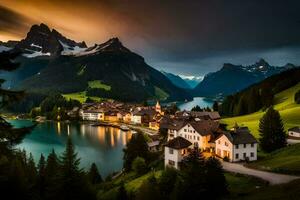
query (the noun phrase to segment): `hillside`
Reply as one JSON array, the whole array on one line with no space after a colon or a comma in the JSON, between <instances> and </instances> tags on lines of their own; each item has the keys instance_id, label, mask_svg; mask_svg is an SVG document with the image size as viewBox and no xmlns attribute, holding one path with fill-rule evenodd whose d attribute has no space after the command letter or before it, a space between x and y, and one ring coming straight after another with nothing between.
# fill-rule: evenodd
<instances>
[{"instance_id":1,"label":"hillside","mask_svg":"<svg viewBox=\"0 0 300 200\"><path fill-rule=\"evenodd\" d=\"M235 93L253 84L263 80L268 77L281 72L288 69L295 68L295 65L289 64L280 67L276 66L272 66L262 59L261 59L253 65L246 66L238 65L234 65L229 63L225 63L222 68L218 71L211 73L207 74L201 82L194 88L193 92L194 96L213 96L222 94L223 95L227 95Z\"/></svg>"},{"instance_id":2,"label":"hillside","mask_svg":"<svg viewBox=\"0 0 300 200\"><path fill-rule=\"evenodd\" d=\"M47 94L50 92L58 92L64 94L84 94L95 97L116 99L124 101L131 101L135 102L150 99L159 99L164 101L185 100L191 100L191 96L183 89L177 87L167 78L160 72L145 63L144 58L125 47L118 38L113 38L101 44L97 44L87 48L84 42L76 42L61 35L58 31L49 29L46 24L32 26L25 39L18 42L11 51L21 51L23 56L17 60L21 63L21 67L11 75L5 74L0 75L5 79L8 79L7 87L13 87L17 89L23 89L30 93L31 92ZM109 90L102 87L93 87L89 83L94 81L99 82L103 85L110 88Z\"/></svg>"},{"instance_id":3,"label":"hillside","mask_svg":"<svg viewBox=\"0 0 300 200\"><path fill-rule=\"evenodd\" d=\"M258 161L248 164L249 167L254 168L261 170L265 170L274 172L290 174L300 175L300 158L299 154L300 150L300 144L294 144L294 145L286 147L287 148L280 149L274 152L273 152L262 159Z\"/></svg>"},{"instance_id":4,"label":"hillside","mask_svg":"<svg viewBox=\"0 0 300 200\"><path fill-rule=\"evenodd\" d=\"M300 90L300 81L298 84L275 95L274 102L274 108L279 111L283 120L285 127L286 130L290 128L295 126L300 125L300 119L299 115L300 111L300 104L295 104L294 100L294 96L296 92ZM233 127L235 123L238 123L239 125L248 126L253 134L258 138L259 137L258 128L260 118L263 116L264 112L261 110L259 111L251 114L235 117L229 118L225 118L221 121L227 124L228 124L229 128Z\"/></svg>"}]
</instances>

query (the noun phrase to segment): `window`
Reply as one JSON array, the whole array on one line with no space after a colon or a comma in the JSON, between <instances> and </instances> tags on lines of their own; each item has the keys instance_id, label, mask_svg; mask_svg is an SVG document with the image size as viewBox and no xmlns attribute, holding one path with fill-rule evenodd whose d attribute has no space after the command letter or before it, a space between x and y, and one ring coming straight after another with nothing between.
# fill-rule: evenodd
<instances>
[{"instance_id":1,"label":"window","mask_svg":"<svg viewBox=\"0 0 300 200\"><path fill-rule=\"evenodd\" d=\"M254 143L253 144L252 142L251 147L254 147Z\"/></svg>"},{"instance_id":2,"label":"window","mask_svg":"<svg viewBox=\"0 0 300 200\"><path fill-rule=\"evenodd\" d=\"M169 147L169 154L173 154L173 149L170 149Z\"/></svg>"},{"instance_id":3,"label":"window","mask_svg":"<svg viewBox=\"0 0 300 200\"><path fill-rule=\"evenodd\" d=\"M238 152L235 156L236 159L239 159L239 155Z\"/></svg>"},{"instance_id":4,"label":"window","mask_svg":"<svg viewBox=\"0 0 300 200\"><path fill-rule=\"evenodd\" d=\"M195 129L193 132L196 133Z\"/></svg>"},{"instance_id":5,"label":"window","mask_svg":"<svg viewBox=\"0 0 300 200\"><path fill-rule=\"evenodd\" d=\"M184 132L187 132L186 128L185 130L184 128Z\"/></svg>"},{"instance_id":6,"label":"window","mask_svg":"<svg viewBox=\"0 0 300 200\"><path fill-rule=\"evenodd\" d=\"M290 132L290 135L293 135L293 132Z\"/></svg>"},{"instance_id":7,"label":"window","mask_svg":"<svg viewBox=\"0 0 300 200\"><path fill-rule=\"evenodd\" d=\"M196 138L196 136L194 136L194 141Z\"/></svg>"},{"instance_id":8,"label":"window","mask_svg":"<svg viewBox=\"0 0 300 200\"><path fill-rule=\"evenodd\" d=\"M220 140L219 139L218 144L221 144Z\"/></svg>"},{"instance_id":9,"label":"window","mask_svg":"<svg viewBox=\"0 0 300 200\"><path fill-rule=\"evenodd\" d=\"M197 140L200 141L200 137L198 136L197 135Z\"/></svg>"},{"instance_id":10,"label":"window","mask_svg":"<svg viewBox=\"0 0 300 200\"><path fill-rule=\"evenodd\" d=\"M169 160L168 163L169 165L174 166L175 166L175 162L171 160Z\"/></svg>"},{"instance_id":11,"label":"window","mask_svg":"<svg viewBox=\"0 0 300 200\"><path fill-rule=\"evenodd\" d=\"M244 148L246 148L246 144L244 144Z\"/></svg>"},{"instance_id":12,"label":"window","mask_svg":"<svg viewBox=\"0 0 300 200\"><path fill-rule=\"evenodd\" d=\"M185 138L187 138L186 134L185 133Z\"/></svg>"},{"instance_id":13,"label":"window","mask_svg":"<svg viewBox=\"0 0 300 200\"><path fill-rule=\"evenodd\" d=\"M225 146L228 146L228 144L229 143L225 142Z\"/></svg>"},{"instance_id":14,"label":"window","mask_svg":"<svg viewBox=\"0 0 300 200\"><path fill-rule=\"evenodd\" d=\"M237 144L235 145L236 149L239 149L239 145Z\"/></svg>"},{"instance_id":15,"label":"window","mask_svg":"<svg viewBox=\"0 0 300 200\"><path fill-rule=\"evenodd\" d=\"M250 156L253 157L254 157L254 152L251 152Z\"/></svg>"},{"instance_id":16,"label":"window","mask_svg":"<svg viewBox=\"0 0 300 200\"><path fill-rule=\"evenodd\" d=\"M190 125L187 126L190 127Z\"/></svg>"},{"instance_id":17,"label":"window","mask_svg":"<svg viewBox=\"0 0 300 200\"><path fill-rule=\"evenodd\" d=\"M245 160L246 156L246 153L243 153L243 157Z\"/></svg>"}]
</instances>

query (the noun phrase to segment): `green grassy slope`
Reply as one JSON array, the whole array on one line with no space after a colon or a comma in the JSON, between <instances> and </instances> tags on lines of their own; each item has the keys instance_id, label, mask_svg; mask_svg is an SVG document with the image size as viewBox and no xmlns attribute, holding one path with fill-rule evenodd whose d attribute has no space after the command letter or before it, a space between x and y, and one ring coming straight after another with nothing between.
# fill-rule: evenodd
<instances>
[{"instance_id":1,"label":"green grassy slope","mask_svg":"<svg viewBox=\"0 0 300 200\"><path fill-rule=\"evenodd\" d=\"M285 148L281 149L278 150L268 155L262 159L258 161L248 164L249 167L253 168L257 168L257 169L270 171L289 174L293 174L300 175L300 154L299 156L300 150L300 144L294 144L296 145L289 146Z\"/></svg>"},{"instance_id":2,"label":"green grassy slope","mask_svg":"<svg viewBox=\"0 0 300 200\"><path fill-rule=\"evenodd\" d=\"M242 196L237 199L242 200L291 200L299 200L300 196L300 180L296 180L286 184L272 186L258 189L244 196Z\"/></svg>"},{"instance_id":3,"label":"green grassy slope","mask_svg":"<svg viewBox=\"0 0 300 200\"><path fill-rule=\"evenodd\" d=\"M105 89L103 90L109 91L111 90L111 86L107 85L103 83L99 80L95 80L93 81L89 81L88 84L89 87L92 88Z\"/></svg>"},{"instance_id":4,"label":"green grassy slope","mask_svg":"<svg viewBox=\"0 0 300 200\"><path fill-rule=\"evenodd\" d=\"M294 96L296 92L300 90L300 83L298 83L298 84L294 86L275 95L275 104L274 108L279 111L281 115L284 122L285 128L286 130L292 127L296 126L300 126L300 105L294 103ZM224 118L221 122L228 124L228 128L232 128L234 124L237 123L241 126L248 126L252 133L257 137L259 136L258 127L260 118L263 116L264 112L263 111L259 111L254 113L242 116L235 117L229 118Z\"/></svg>"},{"instance_id":5,"label":"green grassy slope","mask_svg":"<svg viewBox=\"0 0 300 200\"><path fill-rule=\"evenodd\" d=\"M72 99L75 100L79 101L80 103L84 103L88 97L88 96L86 96L86 92L84 90L83 92L71 93L66 94L62 94L64 98L66 98L68 100ZM89 97L90 98L95 101L101 101L102 99L98 97Z\"/></svg>"}]
</instances>

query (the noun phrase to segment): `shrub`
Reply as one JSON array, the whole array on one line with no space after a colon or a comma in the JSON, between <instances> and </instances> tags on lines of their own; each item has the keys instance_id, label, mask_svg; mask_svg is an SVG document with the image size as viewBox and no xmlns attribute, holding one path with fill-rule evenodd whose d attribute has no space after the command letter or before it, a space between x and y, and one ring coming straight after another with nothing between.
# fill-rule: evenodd
<instances>
[{"instance_id":1,"label":"shrub","mask_svg":"<svg viewBox=\"0 0 300 200\"><path fill-rule=\"evenodd\" d=\"M144 174L147 170L146 164L144 159L140 157L136 157L138 158L135 158L132 164L132 168L134 171L135 172L139 175L140 175Z\"/></svg>"}]
</instances>

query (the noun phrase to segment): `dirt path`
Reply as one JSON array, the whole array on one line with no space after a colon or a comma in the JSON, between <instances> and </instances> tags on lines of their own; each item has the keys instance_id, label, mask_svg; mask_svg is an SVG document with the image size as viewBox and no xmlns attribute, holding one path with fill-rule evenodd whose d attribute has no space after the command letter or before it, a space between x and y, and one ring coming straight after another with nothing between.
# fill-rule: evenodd
<instances>
[{"instance_id":1,"label":"dirt path","mask_svg":"<svg viewBox=\"0 0 300 200\"><path fill-rule=\"evenodd\" d=\"M287 183L293 180L298 179L300 178L300 177L296 176L280 174L276 173L269 172L252 169L246 167L242 164L236 163L231 163L222 161L222 163L224 170L231 172L253 176L260 178L267 181L272 185L279 184Z\"/></svg>"}]
</instances>

